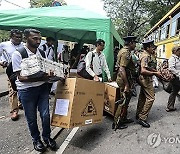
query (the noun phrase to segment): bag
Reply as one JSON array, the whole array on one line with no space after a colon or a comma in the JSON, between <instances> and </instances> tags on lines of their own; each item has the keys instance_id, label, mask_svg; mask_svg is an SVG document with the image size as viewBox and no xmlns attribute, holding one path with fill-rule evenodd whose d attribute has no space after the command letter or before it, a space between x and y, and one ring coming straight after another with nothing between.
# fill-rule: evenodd
<instances>
[{"instance_id":1,"label":"bag","mask_svg":"<svg viewBox=\"0 0 180 154\"><path fill-rule=\"evenodd\" d=\"M6 69L6 73L8 77L11 84L12 89L15 91L17 91L17 88L15 82L17 78L17 74L14 72L13 71L12 62L10 62ZM22 59L27 58L28 58L28 55L26 50L23 46L22 48L20 48L16 51L19 51L20 55L21 53ZM40 52L43 58L45 58L46 57L44 52L43 51L39 49Z\"/></svg>"},{"instance_id":2,"label":"bag","mask_svg":"<svg viewBox=\"0 0 180 154\"><path fill-rule=\"evenodd\" d=\"M162 80L168 82L172 81L175 77L173 73L169 70L168 61L163 63L162 63L158 70L161 74L162 78Z\"/></svg>"},{"instance_id":3,"label":"bag","mask_svg":"<svg viewBox=\"0 0 180 154\"><path fill-rule=\"evenodd\" d=\"M86 66L85 57L87 56L84 56L79 62L77 68L77 74L86 79L88 79L92 80L93 78L86 70ZM92 53L91 62L91 66L89 67L93 68L93 60L94 56L95 56L93 52L90 53Z\"/></svg>"}]
</instances>

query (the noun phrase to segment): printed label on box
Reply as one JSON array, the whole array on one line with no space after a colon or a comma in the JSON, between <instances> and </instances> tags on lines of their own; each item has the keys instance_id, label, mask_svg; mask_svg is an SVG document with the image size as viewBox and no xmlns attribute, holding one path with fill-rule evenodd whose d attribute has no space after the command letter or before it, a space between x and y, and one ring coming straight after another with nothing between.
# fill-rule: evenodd
<instances>
[{"instance_id":1,"label":"printed label on box","mask_svg":"<svg viewBox=\"0 0 180 154\"><path fill-rule=\"evenodd\" d=\"M85 124L91 124L92 123L92 119L88 119L90 120L85 120Z\"/></svg>"},{"instance_id":2,"label":"printed label on box","mask_svg":"<svg viewBox=\"0 0 180 154\"><path fill-rule=\"evenodd\" d=\"M55 114L67 116L68 112L69 104L69 100L67 99L57 99L56 101Z\"/></svg>"}]
</instances>

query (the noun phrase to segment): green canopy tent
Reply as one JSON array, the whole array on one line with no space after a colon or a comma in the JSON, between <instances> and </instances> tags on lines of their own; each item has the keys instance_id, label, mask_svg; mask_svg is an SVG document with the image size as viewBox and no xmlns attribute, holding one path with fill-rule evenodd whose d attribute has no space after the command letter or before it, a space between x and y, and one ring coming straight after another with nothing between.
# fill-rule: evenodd
<instances>
[{"instance_id":1,"label":"green canopy tent","mask_svg":"<svg viewBox=\"0 0 180 154\"><path fill-rule=\"evenodd\" d=\"M120 37L111 21L111 19L105 16L92 12L76 6L61 6L59 7L53 7L33 8L14 10L8 10L0 11L0 29L5 30L9 30L13 28L17 28L23 30L27 28L35 28L41 31L43 36L51 36L57 39L82 43L94 43L97 38L101 38L101 39L105 40L106 44L105 48L104 53L106 57L108 65L112 75L114 62L113 53L113 37L119 42L119 44L123 45L123 41Z\"/></svg>"}]
</instances>

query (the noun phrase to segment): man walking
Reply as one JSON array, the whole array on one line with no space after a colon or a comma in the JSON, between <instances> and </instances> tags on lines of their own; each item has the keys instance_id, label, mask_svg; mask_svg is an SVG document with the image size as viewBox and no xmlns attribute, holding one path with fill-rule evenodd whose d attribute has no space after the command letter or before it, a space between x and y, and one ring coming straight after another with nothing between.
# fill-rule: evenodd
<instances>
[{"instance_id":1,"label":"man walking","mask_svg":"<svg viewBox=\"0 0 180 154\"><path fill-rule=\"evenodd\" d=\"M42 137L44 141L47 146L54 150L56 149L56 143L52 138L51 140L50 135L51 131L50 126L49 101L48 85L44 82L49 79L49 77L53 76L53 72L48 73L50 74L45 74L43 77L35 78L24 77L20 75L21 70L21 66L22 56L19 51L15 51L12 57L13 71L16 72L17 76L16 85L17 85L18 93L19 98L23 105L24 110L29 129L32 137L34 148L36 150L42 152L44 152L46 149L44 145L41 140L40 134L37 123L37 109L40 113L40 115L42 123ZM26 40L26 44L24 48L27 54L27 57L34 55L45 57L45 53L38 49L38 47L41 41L41 36L40 32L34 29L27 29L24 31L24 35Z\"/></svg>"},{"instance_id":2,"label":"man walking","mask_svg":"<svg viewBox=\"0 0 180 154\"><path fill-rule=\"evenodd\" d=\"M133 120L131 119L127 119L127 112L130 100L132 96L132 89L134 88L133 84L134 84L135 70L135 66L133 61L131 52L135 49L136 45L136 38L138 37L132 36L128 36L124 38L125 44L125 46L120 50L118 54L117 59L118 72L116 81L120 89L120 97L121 99L116 103L118 103L118 107L115 114L113 123L112 128L116 130L117 129L124 129L128 127L126 124L125 126L125 124L133 122Z\"/></svg>"},{"instance_id":3,"label":"man walking","mask_svg":"<svg viewBox=\"0 0 180 154\"><path fill-rule=\"evenodd\" d=\"M0 53L2 53L0 65L3 67L7 67L11 61L13 52L14 52L20 48L23 47L22 38L22 32L20 30L16 29L12 29L10 33L10 41L4 42L3 41L0 45ZM13 121L17 120L19 116L18 115L19 108L21 108L21 103L18 101L17 96L17 91L13 90L12 86L10 82L11 81L8 81L9 93L9 100L10 108L11 118Z\"/></svg>"},{"instance_id":4,"label":"man walking","mask_svg":"<svg viewBox=\"0 0 180 154\"><path fill-rule=\"evenodd\" d=\"M40 45L40 49L44 51L46 55L47 59L54 61L54 45L55 39L51 37L47 37L46 39L46 43L41 46Z\"/></svg>"},{"instance_id":5,"label":"man walking","mask_svg":"<svg viewBox=\"0 0 180 154\"><path fill-rule=\"evenodd\" d=\"M108 81L111 81L111 77L110 73L106 60L105 55L101 52L104 50L105 42L104 40L100 39L98 39L95 44L96 47L94 51L90 52L87 53L89 54L87 54L85 59L86 65L86 71L89 73L93 80L98 81L102 81L102 71L104 70L106 72L108 79Z\"/></svg>"},{"instance_id":6,"label":"man walking","mask_svg":"<svg viewBox=\"0 0 180 154\"><path fill-rule=\"evenodd\" d=\"M174 75L175 77L176 78L171 81L172 87L172 92L171 92L169 97L167 106L166 111L169 112L174 111L177 109L174 106L176 98L176 96L177 96L180 89L180 46L175 46L172 51L172 56L169 60L169 69Z\"/></svg>"},{"instance_id":7,"label":"man walking","mask_svg":"<svg viewBox=\"0 0 180 154\"><path fill-rule=\"evenodd\" d=\"M143 45L144 51L141 55L140 60L141 69L140 82L141 87L139 96L138 101L137 109L136 114L136 118L138 123L144 127L149 128L150 126L150 124L146 122L148 115L155 99L155 95L154 91L153 84L152 76L154 75L157 77L161 77L160 72L156 71L152 65L153 64L153 60L152 56L154 52L155 44L154 46L154 41L150 40L149 40L142 43Z\"/></svg>"}]
</instances>

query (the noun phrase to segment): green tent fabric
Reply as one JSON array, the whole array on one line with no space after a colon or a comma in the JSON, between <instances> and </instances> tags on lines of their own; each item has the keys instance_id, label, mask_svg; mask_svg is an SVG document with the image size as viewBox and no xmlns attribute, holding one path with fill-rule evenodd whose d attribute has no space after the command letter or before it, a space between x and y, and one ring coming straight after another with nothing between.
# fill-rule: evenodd
<instances>
[{"instance_id":1,"label":"green tent fabric","mask_svg":"<svg viewBox=\"0 0 180 154\"><path fill-rule=\"evenodd\" d=\"M114 61L113 54L113 36L119 43L119 44L123 45L123 41L120 37L111 21L111 19L105 16L86 10L77 6L62 6L58 7L53 7L33 8L14 10L8 10L0 11L0 30L9 30L13 28L17 28L23 30L27 28L35 28L41 31L43 36L51 36L57 39L76 42L85 43L94 43L97 38L101 38L101 39L105 40L106 44L105 48L104 53L106 57L108 65L112 75L113 69L113 65Z\"/></svg>"}]
</instances>

